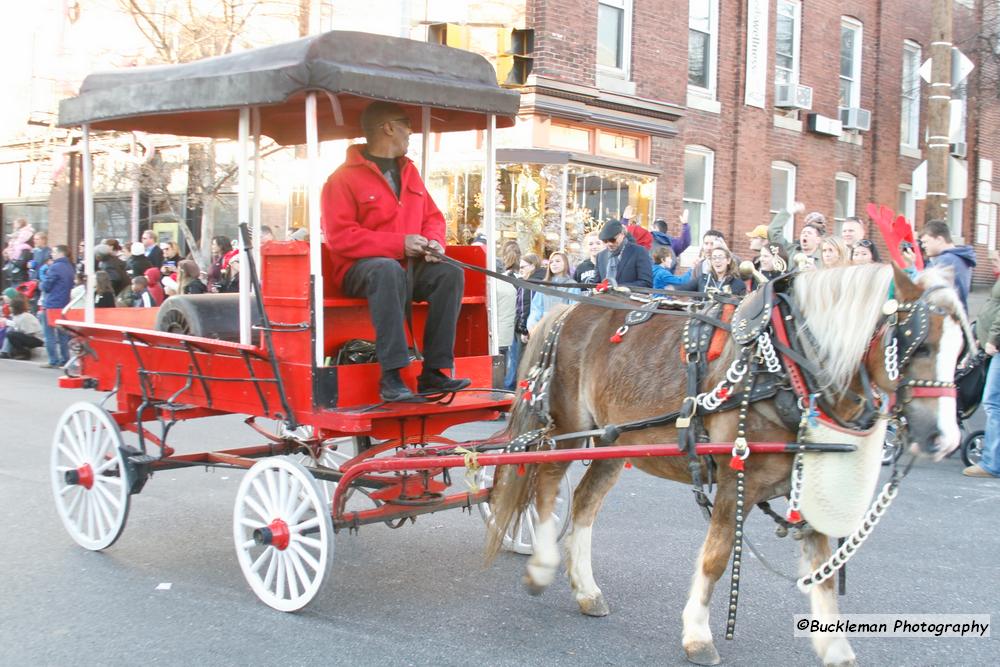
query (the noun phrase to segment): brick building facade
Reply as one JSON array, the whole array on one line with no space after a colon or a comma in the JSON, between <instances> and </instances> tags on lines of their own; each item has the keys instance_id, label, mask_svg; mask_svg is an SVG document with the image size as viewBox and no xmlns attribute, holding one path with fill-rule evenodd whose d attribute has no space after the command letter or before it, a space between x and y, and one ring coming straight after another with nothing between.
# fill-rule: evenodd
<instances>
[{"instance_id":1,"label":"brick building facade","mask_svg":"<svg viewBox=\"0 0 1000 667\"><path fill-rule=\"evenodd\" d=\"M914 197L913 172L926 156L927 85L919 82L915 67L928 58L932 0L845 1L746 0L527 0L526 22L536 38L531 82L546 81L548 86L586 86L615 93L618 113L649 117L652 103L679 109L676 117L660 116L675 132L650 137L649 162L659 170L654 214L673 222L685 204L700 227L720 230L738 251L747 247L746 231L769 220L772 212L784 202L800 201L831 219L863 213L870 200L888 205L923 223L924 203ZM968 79L966 132L954 138L955 170L967 169L967 182L955 182L950 218L957 237L976 246L984 270L986 249L995 247L996 207L1000 176L992 173L993 162L1000 157L997 135L999 113L993 62L982 62ZM955 42L978 61L974 37L983 33L985 3L955 2L954 7ZM777 100L777 79L811 89L811 105ZM836 129L844 106L871 111L868 130L863 118L846 118L860 129ZM811 128L809 114L819 115L820 131Z\"/></svg>"}]
</instances>

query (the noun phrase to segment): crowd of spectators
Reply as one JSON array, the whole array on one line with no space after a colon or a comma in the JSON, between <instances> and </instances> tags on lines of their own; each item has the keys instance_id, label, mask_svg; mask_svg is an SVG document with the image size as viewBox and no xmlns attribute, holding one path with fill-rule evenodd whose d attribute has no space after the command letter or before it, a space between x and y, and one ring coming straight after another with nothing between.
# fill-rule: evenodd
<instances>
[{"instance_id":1,"label":"crowd of spectators","mask_svg":"<svg viewBox=\"0 0 1000 667\"><path fill-rule=\"evenodd\" d=\"M61 368L69 361L68 333L52 324L64 309L83 307L85 291L84 244L80 243L74 259L65 245L49 246L46 233L35 230L25 219L14 222L3 251L4 316L0 320L0 335L4 346L0 358L26 359L35 347L44 347L48 358L42 367ZM193 253L185 256L176 241L158 239L153 230L145 230L135 242L123 244L119 239L105 238L94 246L95 308L156 307L175 294L202 294L210 292L238 292L240 265L235 243L225 236L213 237L210 256L204 268L200 267ZM261 243L275 239L271 229L263 225Z\"/></svg>"}]
</instances>

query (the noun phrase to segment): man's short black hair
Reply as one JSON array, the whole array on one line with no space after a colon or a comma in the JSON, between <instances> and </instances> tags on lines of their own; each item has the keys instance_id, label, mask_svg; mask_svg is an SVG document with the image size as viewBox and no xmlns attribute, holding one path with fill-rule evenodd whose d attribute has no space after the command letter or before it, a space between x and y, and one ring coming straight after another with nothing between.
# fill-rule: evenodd
<instances>
[{"instance_id":1,"label":"man's short black hair","mask_svg":"<svg viewBox=\"0 0 1000 667\"><path fill-rule=\"evenodd\" d=\"M360 121L361 127L365 134L366 138L370 140L374 135L374 133L382 124L392 120L407 117L403 108L395 103L380 101L375 101L368 105L362 113L360 117Z\"/></svg>"},{"instance_id":2,"label":"man's short black hair","mask_svg":"<svg viewBox=\"0 0 1000 667\"><path fill-rule=\"evenodd\" d=\"M952 243L952 238L950 229L946 221L938 219L927 222L923 228L920 234L943 239L946 243Z\"/></svg>"},{"instance_id":3,"label":"man's short black hair","mask_svg":"<svg viewBox=\"0 0 1000 667\"><path fill-rule=\"evenodd\" d=\"M653 223L653 227L655 231L666 234L668 230L667 222L663 219L656 219Z\"/></svg>"},{"instance_id":4,"label":"man's short black hair","mask_svg":"<svg viewBox=\"0 0 1000 667\"><path fill-rule=\"evenodd\" d=\"M712 236L720 238L726 240L724 236L720 231L712 229L708 229L703 235L703 239L705 237Z\"/></svg>"}]
</instances>

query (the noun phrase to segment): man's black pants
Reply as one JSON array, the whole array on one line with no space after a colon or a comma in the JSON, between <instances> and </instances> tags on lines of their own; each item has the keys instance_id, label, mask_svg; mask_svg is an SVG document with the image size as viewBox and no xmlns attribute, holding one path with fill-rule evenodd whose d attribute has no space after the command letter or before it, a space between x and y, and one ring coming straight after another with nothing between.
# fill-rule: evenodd
<instances>
[{"instance_id":1,"label":"man's black pants","mask_svg":"<svg viewBox=\"0 0 1000 667\"><path fill-rule=\"evenodd\" d=\"M371 317L376 333L376 356L383 370L399 369L409 365L410 356L405 333L405 313L407 294L407 272L397 261L389 258L365 258L357 261L345 275L342 287L347 296L367 299ZM408 258L414 264L412 294L413 301L425 301L429 303L423 339L424 369L449 369L453 366L455 333L464 287L464 274L461 268L445 263L428 263L419 258Z\"/></svg>"}]
</instances>

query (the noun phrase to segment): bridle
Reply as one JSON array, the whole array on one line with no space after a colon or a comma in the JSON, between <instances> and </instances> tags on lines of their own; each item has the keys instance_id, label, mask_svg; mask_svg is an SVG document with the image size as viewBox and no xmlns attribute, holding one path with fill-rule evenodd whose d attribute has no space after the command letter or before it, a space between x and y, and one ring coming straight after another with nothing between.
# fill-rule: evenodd
<instances>
[{"instance_id":1,"label":"bridle","mask_svg":"<svg viewBox=\"0 0 1000 667\"><path fill-rule=\"evenodd\" d=\"M957 397L957 385L953 382L917 379L905 374L916 351L926 342L930 326L931 313L949 317L948 313L939 307L931 305L928 298L930 294L946 287L941 284L927 288L915 301L902 302L890 298L883 306L884 319L873 340L873 344L881 340L884 366L887 377L891 382L897 382L895 412L899 412L915 398ZM900 380L900 368L905 372ZM901 320L900 313L906 315Z\"/></svg>"}]
</instances>

